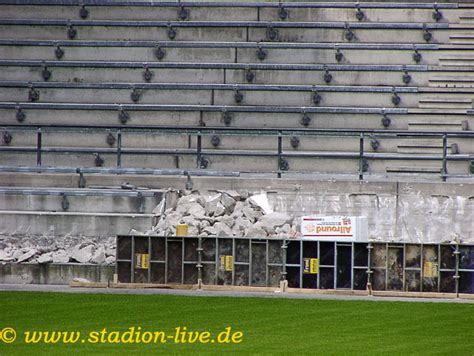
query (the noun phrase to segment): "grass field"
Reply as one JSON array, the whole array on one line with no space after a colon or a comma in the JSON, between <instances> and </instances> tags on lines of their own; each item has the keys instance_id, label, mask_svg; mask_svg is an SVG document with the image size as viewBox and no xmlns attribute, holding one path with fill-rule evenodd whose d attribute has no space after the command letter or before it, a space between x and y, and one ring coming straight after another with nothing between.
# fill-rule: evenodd
<instances>
[{"instance_id":1,"label":"grass field","mask_svg":"<svg viewBox=\"0 0 474 356\"><path fill-rule=\"evenodd\" d=\"M194 297L154 295L113 295L12 292L0 292L0 331L9 326L17 330L17 340L10 344L0 343L0 355L19 354L42 354L91 353L95 354L164 352L169 353L193 352L218 354L229 351L245 354L254 353L276 354L303 353L324 355L333 354L404 354L420 354L474 355L474 304L343 301L260 298ZM127 331L131 327L141 327L143 331L162 331L174 335L176 327L185 327L190 331L210 331L213 337L228 326L234 331L243 331L242 341L238 344L226 343L158 343L120 344L79 342L74 344L24 343L24 331L81 331L81 337L92 331Z\"/></svg>"}]
</instances>

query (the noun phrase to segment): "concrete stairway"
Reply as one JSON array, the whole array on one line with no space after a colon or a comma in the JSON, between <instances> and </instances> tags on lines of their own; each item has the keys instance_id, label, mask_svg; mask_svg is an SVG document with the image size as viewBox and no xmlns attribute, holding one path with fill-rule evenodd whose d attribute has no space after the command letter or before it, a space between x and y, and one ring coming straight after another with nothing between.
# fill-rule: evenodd
<instances>
[{"instance_id":1,"label":"concrete stairway","mask_svg":"<svg viewBox=\"0 0 474 356\"><path fill-rule=\"evenodd\" d=\"M75 3L3 1L0 5L0 80L1 163L5 165L34 166L38 163L54 167L104 167L190 169L249 172L314 171L318 173L358 173L362 159L358 134L311 133L305 134L303 130L366 130L363 147L370 164L365 173L386 174L395 159L402 166L423 166L425 160L441 159L443 149L434 143L442 136L425 137L412 145L396 133L393 140L382 135L375 150L370 137L378 137L378 132L391 130L449 132L450 172L465 176L474 151L469 136L474 120L470 113L474 91L470 67L461 65L470 58L470 44L455 41L472 30L470 4L396 3L163 3L110 1L106 3L88 2ZM196 132L203 128L228 128L227 132ZM286 133L272 132L261 134L258 129L285 129Z\"/></svg>"}]
</instances>

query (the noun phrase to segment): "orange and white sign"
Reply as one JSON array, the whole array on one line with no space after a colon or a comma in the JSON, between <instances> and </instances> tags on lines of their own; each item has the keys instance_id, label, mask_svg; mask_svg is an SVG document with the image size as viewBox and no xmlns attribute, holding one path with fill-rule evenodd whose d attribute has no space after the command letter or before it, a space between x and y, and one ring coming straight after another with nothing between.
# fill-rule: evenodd
<instances>
[{"instance_id":1,"label":"orange and white sign","mask_svg":"<svg viewBox=\"0 0 474 356\"><path fill-rule=\"evenodd\" d=\"M367 240L367 220L363 217L328 216L303 216L301 224L301 231L303 238L317 240L340 241L363 241Z\"/></svg>"}]
</instances>

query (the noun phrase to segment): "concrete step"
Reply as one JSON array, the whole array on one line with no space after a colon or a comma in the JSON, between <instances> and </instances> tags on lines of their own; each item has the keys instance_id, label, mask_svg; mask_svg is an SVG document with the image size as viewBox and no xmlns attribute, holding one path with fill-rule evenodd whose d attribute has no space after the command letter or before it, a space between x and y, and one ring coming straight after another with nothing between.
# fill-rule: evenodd
<instances>
[{"instance_id":1,"label":"concrete step","mask_svg":"<svg viewBox=\"0 0 474 356\"><path fill-rule=\"evenodd\" d=\"M344 28L344 22L332 23L318 22L273 24L262 22L214 22L211 26L201 22L171 23L166 22L86 21L77 21L43 20L39 21L29 20L0 20L0 32L3 38L14 39L57 40L66 40L71 32L69 25L75 30L74 39L81 40L137 40L166 41L171 38L180 41L245 41L260 42L264 41L309 43L320 42L339 42L349 33L353 34L349 42L362 43L426 43L424 36L425 32L420 24L394 23L366 24L352 23L350 31ZM429 43L449 43L452 33L459 33L460 28L449 30L445 24L433 24L427 27L432 36ZM173 37L169 35L169 25L174 26Z\"/></svg>"},{"instance_id":2,"label":"concrete step","mask_svg":"<svg viewBox=\"0 0 474 356\"><path fill-rule=\"evenodd\" d=\"M121 190L120 187L100 189L72 189L17 187L0 187L0 211L9 211L13 210L22 211L58 212L93 213L130 213L151 214L154 207L158 204L162 197L163 191L157 190ZM140 193L141 197L137 194Z\"/></svg>"},{"instance_id":3,"label":"concrete step","mask_svg":"<svg viewBox=\"0 0 474 356\"><path fill-rule=\"evenodd\" d=\"M421 138L417 139L405 139L397 145L397 153L410 153L431 154L429 153L442 154L443 152L443 145L441 139L426 139ZM452 154L459 154L459 148L457 143L449 143L447 147L447 153Z\"/></svg>"},{"instance_id":4,"label":"concrete step","mask_svg":"<svg viewBox=\"0 0 474 356\"><path fill-rule=\"evenodd\" d=\"M474 56L466 53L460 53L458 54L452 54L448 56L441 56L440 55L439 62L441 66L446 66L458 68L462 69L465 68L473 67L474 65Z\"/></svg>"},{"instance_id":5,"label":"concrete step","mask_svg":"<svg viewBox=\"0 0 474 356\"><path fill-rule=\"evenodd\" d=\"M90 147L98 150L117 149L118 136L116 130L98 130L95 132L91 130L62 130L48 131L47 129L42 132L41 140L43 149L69 148L72 150L83 147L84 148ZM139 133L129 132L123 132L121 136L121 147L125 149L129 148L186 149L192 147L195 143L195 137L185 134L172 133L157 130ZM0 147L14 147L26 149L37 146L37 137L36 130L25 130L19 128L7 130L12 140L7 144L3 139L0 143ZM2 135L6 130L0 130Z\"/></svg>"},{"instance_id":6,"label":"concrete step","mask_svg":"<svg viewBox=\"0 0 474 356\"><path fill-rule=\"evenodd\" d=\"M418 131L464 131L469 129L468 123L465 119L461 121L415 121L409 122L408 127L409 130Z\"/></svg>"},{"instance_id":7,"label":"concrete step","mask_svg":"<svg viewBox=\"0 0 474 356\"><path fill-rule=\"evenodd\" d=\"M436 73L436 75L432 75L429 79L429 87L443 87L448 88L446 87L459 88L474 88L474 74L469 72L464 73L458 73L448 74Z\"/></svg>"},{"instance_id":8,"label":"concrete step","mask_svg":"<svg viewBox=\"0 0 474 356\"><path fill-rule=\"evenodd\" d=\"M125 8L122 2L106 6L87 5L81 13L81 7L76 5L70 6L44 6L21 5L21 11L18 10L19 5L1 5L0 10L1 17L7 19L13 18L22 19L26 18L39 19L52 19L56 18L79 19L87 13L87 19L96 20L121 20L125 18L132 20L153 20L172 21L181 19L185 14L189 20L208 21L226 19L233 21L254 21L258 20L267 21L312 21L316 19L323 21L358 21L356 7L351 3L341 3L336 5L328 3L303 3L294 4L288 3L280 7L275 3L261 3L258 7L251 4L216 4L208 3L204 5L197 3L189 3L183 4L184 11L176 4L154 2L141 5L136 3ZM433 17L434 9L427 4L415 6L409 4L390 7L390 4L374 5L365 3L360 5L363 16L363 21L372 22L403 22L409 19L413 22L424 23L435 22ZM439 9L442 15L440 22L457 22L464 13L460 10L441 3Z\"/></svg>"},{"instance_id":9,"label":"concrete step","mask_svg":"<svg viewBox=\"0 0 474 356\"><path fill-rule=\"evenodd\" d=\"M468 109L472 108L472 98L454 97L452 94L450 99L449 97L443 98L423 98L419 100L419 108L441 108L458 109L462 108L463 109Z\"/></svg>"},{"instance_id":10,"label":"concrete step","mask_svg":"<svg viewBox=\"0 0 474 356\"><path fill-rule=\"evenodd\" d=\"M63 237L67 235L74 236L112 237L121 234L128 234L131 228L141 231L146 231L150 229L152 224L153 214L99 213L79 213L57 212L35 211L20 211L11 210L7 211L0 211L0 218L2 222L0 225L0 235L14 236L35 235L43 235Z\"/></svg>"},{"instance_id":11,"label":"concrete step","mask_svg":"<svg viewBox=\"0 0 474 356\"><path fill-rule=\"evenodd\" d=\"M223 149L205 148L201 152L200 166L207 170L218 171L248 173L268 173L275 172L280 166L297 173L306 172L320 173L325 172L344 173L357 171L359 164L359 151L355 149L350 151L333 150L315 151L317 150L306 151L295 149L282 150L283 160L294 163L289 165L279 160L276 147L272 149L248 149L241 147L236 149ZM197 169L197 150L192 150L161 151L159 155L150 150L145 154L123 153L121 161L123 168ZM398 164L412 165L416 167L421 164L441 161L442 155L429 153L421 154L385 152L375 152L368 149L365 154L366 158L377 163L371 171L379 173L385 172L385 166L390 165L392 161ZM95 156L91 153L63 153L58 152L54 154L42 153L42 164L46 166L75 167L93 167L95 163ZM13 166L36 166L36 153L10 153L4 152L1 154L2 164ZM449 159L460 167L463 173L467 172L468 161L473 158L470 153L450 155ZM117 159L115 155L102 153L100 156L102 160L102 167L116 168ZM309 147L303 140L303 147ZM339 162L346 162L348 167ZM382 148L386 142L382 141ZM369 139L366 144L370 144Z\"/></svg>"},{"instance_id":12,"label":"concrete step","mask_svg":"<svg viewBox=\"0 0 474 356\"><path fill-rule=\"evenodd\" d=\"M19 113L24 116L23 124L84 125L96 126L137 125L196 127L201 125L222 127L273 128L304 128L302 121L304 110L309 118L308 128L335 129L383 129L381 108L327 107L300 107L260 106L216 106L210 105L182 106L135 104L123 106L123 112L127 114L128 119L122 122L118 105L81 103L77 104L45 103L0 103L0 116L4 125L19 124L17 117ZM466 129L474 125L474 115L466 115L466 110L453 109L385 108L385 112L390 119L389 129L407 130L410 123L422 122L422 125L414 130L425 130L427 126L432 125L430 129L442 130L444 124L451 124L449 130L462 131L462 124ZM104 131L97 141L105 145L105 140L108 133Z\"/></svg>"},{"instance_id":13,"label":"concrete step","mask_svg":"<svg viewBox=\"0 0 474 356\"><path fill-rule=\"evenodd\" d=\"M39 92L39 102L74 103L118 103L122 104L133 103L131 96L135 87L139 103L148 104L193 105L236 105L236 88L243 95L241 105L314 106L314 90L318 91L320 98L318 105L324 106L341 107L395 107L392 101L393 94L391 87L350 87L324 86L320 87L304 86L273 86L262 85L258 86L202 84L139 84L135 85L124 83L57 83L35 84L35 91L28 90L26 83L1 82L0 101L6 102L29 101L29 92ZM397 94L401 99L399 107L418 107L419 94L415 94L416 88L411 87L397 88ZM455 93L450 95L454 98L465 95Z\"/></svg>"},{"instance_id":14,"label":"concrete step","mask_svg":"<svg viewBox=\"0 0 474 356\"><path fill-rule=\"evenodd\" d=\"M460 24L474 24L474 14L472 13L465 12L461 14L460 14L459 18L460 22Z\"/></svg>"},{"instance_id":15,"label":"concrete step","mask_svg":"<svg viewBox=\"0 0 474 356\"><path fill-rule=\"evenodd\" d=\"M466 45L473 45L474 43L474 35L471 33L465 32L459 33L461 32L457 32L455 33L451 33L449 36L449 43L453 44Z\"/></svg>"},{"instance_id":16,"label":"concrete step","mask_svg":"<svg viewBox=\"0 0 474 356\"><path fill-rule=\"evenodd\" d=\"M250 127L304 128L302 121L304 109L310 120L307 124L309 128L383 128L381 108L341 108L315 107L311 108L291 107L284 110L280 107L262 106L257 107L245 106L238 107L234 106L182 106L172 107L165 105L154 105L150 107L142 105L133 105L129 107L124 106L123 110L129 115L126 124L138 125L191 126L198 126L203 124L209 126ZM25 115L24 124L79 124L95 126L99 124L104 125L119 125L123 124L119 117L120 113L116 105L98 106L87 104L70 105L33 103L14 103L8 104L0 102L0 116L5 124L13 124L18 123L16 106L21 107L21 114ZM406 109L386 109L387 114L391 117L390 127L396 129L406 129L409 118L402 117L406 114ZM445 116L445 111L438 114ZM3 104L6 109L1 109Z\"/></svg>"},{"instance_id":17,"label":"concrete step","mask_svg":"<svg viewBox=\"0 0 474 356\"><path fill-rule=\"evenodd\" d=\"M48 82L55 82L146 82L145 74L149 75L149 82L173 83L201 83L224 84L283 84L306 85L326 85L328 79L330 84L337 85L382 85L393 86L406 85L403 80L405 72L401 70L393 70L389 68L385 70L377 70L377 67L358 67L353 69L342 67L328 69L329 77L320 67L303 69L293 66L279 68L271 65L264 65L248 64L246 69L234 69L232 65L201 63L198 68L186 68L192 66L179 63L173 63L157 68L152 64L145 69L143 63L111 63L110 67L103 68L103 64L96 62L82 62L68 66L68 62L60 62L61 67L57 67L55 63L45 64L46 70L50 75ZM26 81L43 80L44 67L38 66L8 66L1 66L0 80ZM428 86L432 73L424 71L407 71L410 86ZM121 64L124 68L112 68L112 64L116 66Z\"/></svg>"},{"instance_id":18,"label":"concrete step","mask_svg":"<svg viewBox=\"0 0 474 356\"><path fill-rule=\"evenodd\" d=\"M417 64L413 59L414 51L412 44L382 44L346 43L338 41L331 43L311 43L239 42L191 42L181 41L177 42L131 41L54 41L0 40L0 50L3 54L3 59L18 60L57 60L56 53L58 45L63 53L61 60L106 61L113 59L125 61L154 62L158 59L156 55L158 45L160 49L160 62L203 63L249 63L310 64L318 63L325 64L381 64L392 65L403 64L408 65ZM431 65L438 65L438 57L453 55L453 50L438 50L437 45L420 44L417 51L422 55L418 64ZM266 56L263 60L258 58L259 45ZM470 53L457 48L454 52L465 55ZM341 56L340 61L336 60L337 47Z\"/></svg>"}]
</instances>

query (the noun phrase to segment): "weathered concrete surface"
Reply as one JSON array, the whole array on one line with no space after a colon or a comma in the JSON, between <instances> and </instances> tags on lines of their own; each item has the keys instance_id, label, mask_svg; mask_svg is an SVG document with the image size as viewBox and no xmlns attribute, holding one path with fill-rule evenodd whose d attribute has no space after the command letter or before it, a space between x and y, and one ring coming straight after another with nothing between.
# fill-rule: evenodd
<instances>
[{"instance_id":1,"label":"weathered concrete surface","mask_svg":"<svg viewBox=\"0 0 474 356\"><path fill-rule=\"evenodd\" d=\"M0 265L0 284L46 284L67 285L75 278L83 278L95 282L107 282L112 281L115 268L114 266L106 266L82 264L26 264L4 263Z\"/></svg>"},{"instance_id":2,"label":"weathered concrete surface","mask_svg":"<svg viewBox=\"0 0 474 356\"><path fill-rule=\"evenodd\" d=\"M455 240L463 242L474 242L474 200L472 185L456 184L400 183L332 182L319 182L313 192L299 190L269 194L269 198L276 211L291 212L296 216L316 214L321 215L334 215L367 216L369 223L369 236L370 240L412 242L449 242Z\"/></svg>"},{"instance_id":3,"label":"weathered concrete surface","mask_svg":"<svg viewBox=\"0 0 474 356\"><path fill-rule=\"evenodd\" d=\"M131 228L146 231L151 226L152 214L96 213L62 213L39 211L15 211L0 211L0 235L11 236L25 236L34 235L63 236L67 235L78 236L115 236L118 234L128 233Z\"/></svg>"}]
</instances>

